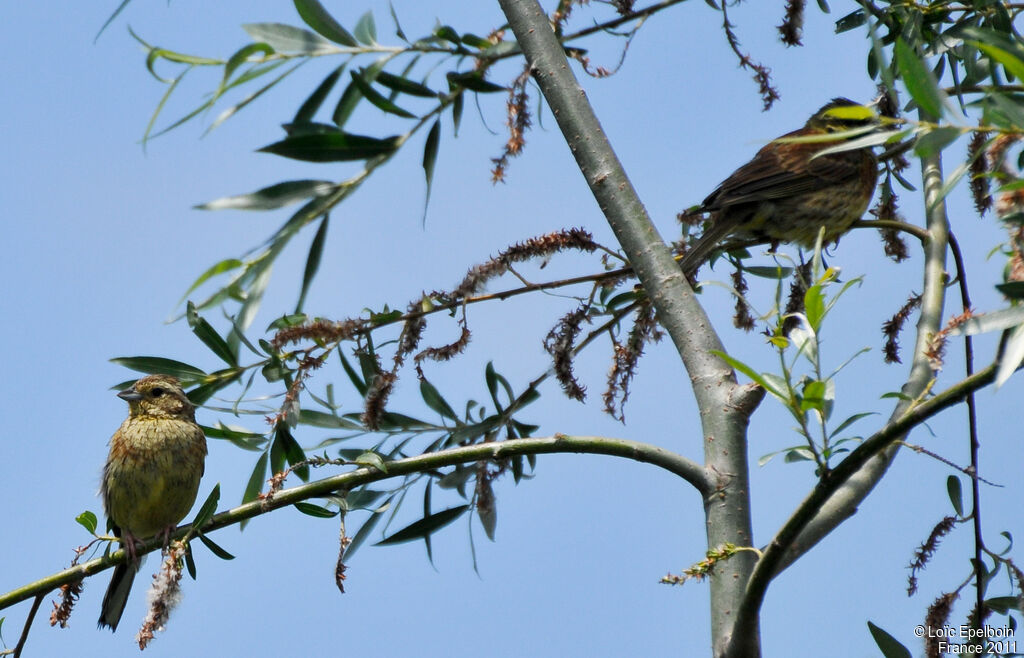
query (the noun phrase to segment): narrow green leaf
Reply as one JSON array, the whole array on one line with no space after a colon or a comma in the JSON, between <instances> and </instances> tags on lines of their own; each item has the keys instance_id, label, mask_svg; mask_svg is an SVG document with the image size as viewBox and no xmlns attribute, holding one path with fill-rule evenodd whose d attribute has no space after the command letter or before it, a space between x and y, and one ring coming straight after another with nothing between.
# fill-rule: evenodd
<instances>
[{"instance_id":1,"label":"narrow green leaf","mask_svg":"<svg viewBox=\"0 0 1024 658\"><path fill-rule=\"evenodd\" d=\"M305 265L299 299L296 306L296 313L301 312L303 306L310 286L319 268L325 242L329 220L329 215L325 214L315 235L312 241Z\"/></svg>"},{"instance_id":2,"label":"narrow green leaf","mask_svg":"<svg viewBox=\"0 0 1024 658\"><path fill-rule=\"evenodd\" d=\"M350 510L365 509L370 510L379 499L386 495L386 492L374 490L363 487L353 491L349 492L344 497L346 508Z\"/></svg>"},{"instance_id":3,"label":"narrow green leaf","mask_svg":"<svg viewBox=\"0 0 1024 658\"><path fill-rule=\"evenodd\" d=\"M995 385L998 390L1016 371L1024 361L1024 323L1011 331L1007 339L999 364L995 380Z\"/></svg>"},{"instance_id":4,"label":"narrow green leaf","mask_svg":"<svg viewBox=\"0 0 1024 658\"><path fill-rule=\"evenodd\" d=\"M895 58L901 72L903 82L914 101L926 112L933 117L938 118L943 114L946 98L945 94L939 87L932 73L911 46L907 44L902 38L898 36L894 48Z\"/></svg>"},{"instance_id":5,"label":"narrow green leaf","mask_svg":"<svg viewBox=\"0 0 1024 658\"><path fill-rule=\"evenodd\" d=\"M260 493L267 479L267 467L269 456L269 452L264 452L257 460L249 479L241 502L244 503L252 501L256 499Z\"/></svg>"},{"instance_id":6,"label":"narrow green leaf","mask_svg":"<svg viewBox=\"0 0 1024 658\"><path fill-rule=\"evenodd\" d=\"M482 50L489 48L492 44L488 40L471 33L463 33L460 38L461 42L465 45Z\"/></svg>"},{"instance_id":7,"label":"narrow green leaf","mask_svg":"<svg viewBox=\"0 0 1024 658\"><path fill-rule=\"evenodd\" d=\"M98 517L92 512L87 510L75 517L76 522L83 526L90 534L96 534L96 530L98 526Z\"/></svg>"},{"instance_id":8,"label":"narrow green leaf","mask_svg":"<svg viewBox=\"0 0 1024 658\"><path fill-rule=\"evenodd\" d=\"M426 405L440 415L454 421L458 421L458 418L454 411L436 388L425 377L420 379L420 389L421 395Z\"/></svg>"},{"instance_id":9,"label":"narrow green leaf","mask_svg":"<svg viewBox=\"0 0 1024 658\"><path fill-rule=\"evenodd\" d=\"M307 409L300 410L299 423L311 426L332 429L344 429L358 431L365 429L357 423L354 423L342 417L315 410Z\"/></svg>"},{"instance_id":10,"label":"narrow green leaf","mask_svg":"<svg viewBox=\"0 0 1024 658\"><path fill-rule=\"evenodd\" d=\"M537 425L522 423L513 419L512 424L519 433L519 437L522 438L530 437L534 435L541 426ZM529 402L524 402L523 406L528 403ZM539 397L539 392L536 396Z\"/></svg>"},{"instance_id":11,"label":"narrow green leaf","mask_svg":"<svg viewBox=\"0 0 1024 658\"><path fill-rule=\"evenodd\" d=\"M199 210L219 210L230 209L263 211L284 207L314 197L326 196L337 189L336 184L330 181L307 179L277 183L251 193L220 198L193 207ZM193 290L204 281L214 275L242 265L242 261L231 259L219 263L202 275L188 292Z\"/></svg>"},{"instance_id":12,"label":"narrow green leaf","mask_svg":"<svg viewBox=\"0 0 1024 658\"><path fill-rule=\"evenodd\" d=\"M424 170L426 182L426 191L424 207L423 221L425 224L426 214L431 194L434 171L439 148L440 134L440 118L431 127L425 142L422 165Z\"/></svg>"},{"instance_id":13,"label":"narrow green leaf","mask_svg":"<svg viewBox=\"0 0 1024 658\"><path fill-rule=\"evenodd\" d=\"M218 371L222 374L212 381L201 385L187 392L187 396L192 403L197 407L203 405L218 391L232 384L240 378L244 370L239 368Z\"/></svg>"},{"instance_id":14,"label":"narrow green leaf","mask_svg":"<svg viewBox=\"0 0 1024 658\"><path fill-rule=\"evenodd\" d=\"M343 128L345 124L352 114L362 96L358 86L354 82L350 82L346 87L339 100L332 115L332 120L339 128Z\"/></svg>"},{"instance_id":15,"label":"narrow green leaf","mask_svg":"<svg viewBox=\"0 0 1024 658\"><path fill-rule=\"evenodd\" d=\"M437 482L438 486L444 489L461 489L476 473L475 469L462 466L456 466L455 469L441 477Z\"/></svg>"},{"instance_id":16,"label":"narrow green leaf","mask_svg":"<svg viewBox=\"0 0 1024 658\"><path fill-rule=\"evenodd\" d=\"M963 517L962 484L959 478L954 475L947 476L947 492L952 506L958 517Z\"/></svg>"},{"instance_id":17,"label":"narrow green leaf","mask_svg":"<svg viewBox=\"0 0 1024 658\"><path fill-rule=\"evenodd\" d=\"M222 111L206 130L203 134L208 134L237 113L242 109L254 101L299 68L306 60L301 60L293 66L282 73L264 86L247 96L238 103Z\"/></svg>"},{"instance_id":18,"label":"narrow green leaf","mask_svg":"<svg viewBox=\"0 0 1024 658\"><path fill-rule=\"evenodd\" d=\"M486 48L484 54L487 58L494 59L521 54L521 49L516 41L501 41ZM582 54L586 53L586 49L574 48L575 51ZM565 51L567 55L570 49L566 46Z\"/></svg>"},{"instance_id":19,"label":"narrow green leaf","mask_svg":"<svg viewBox=\"0 0 1024 658\"><path fill-rule=\"evenodd\" d=\"M387 473L387 468L386 463L382 457L378 453L371 451L364 451L352 461L359 465L374 468L384 473Z\"/></svg>"},{"instance_id":20,"label":"narrow green leaf","mask_svg":"<svg viewBox=\"0 0 1024 658\"><path fill-rule=\"evenodd\" d=\"M277 52L285 52L307 54L317 54L336 50L336 46L315 33L304 29L278 23L252 23L242 25L243 30L255 41L270 44Z\"/></svg>"},{"instance_id":21,"label":"narrow green leaf","mask_svg":"<svg viewBox=\"0 0 1024 658\"><path fill-rule=\"evenodd\" d=\"M825 383L819 380L814 380L807 383L803 388L802 398L800 402L800 407L802 411L807 411L811 409L815 409L820 411L824 411L826 388Z\"/></svg>"},{"instance_id":22,"label":"narrow green leaf","mask_svg":"<svg viewBox=\"0 0 1024 658\"><path fill-rule=\"evenodd\" d=\"M788 337L790 341L797 349L797 355L801 355L807 358L817 369L819 356L818 347L817 336L807 323L806 319L803 314L795 313L789 316L800 321L798 324L790 328Z\"/></svg>"},{"instance_id":23,"label":"narrow green leaf","mask_svg":"<svg viewBox=\"0 0 1024 658\"><path fill-rule=\"evenodd\" d=\"M1011 97L998 92L989 92L986 99L990 103L986 108L985 117L1000 126L1012 130L1019 130L1020 126L1024 125L1024 108L1019 97Z\"/></svg>"},{"instance_id":24,"label":"narrow green leaf","mask_svg":"<svg viewBox=\"0 0 1024 658\"><path fill-rule=\"evenodd\" d=\"M785 453L784 462L789 463L794 463L806 461L812 461L814 457L810 450L803 448L795 448Z\"/></svg>"},{"instance_id":25,"label":"narrow green leaf","mask_svg":"<svg viewBox=\"0 0 1024 658\"><path fill-rule=\"evenodd\" d=\"M495 538L497 519L496 503L493 492L489 481L481 481L478 485L486 488L488 491L487 497L490 503L487 507L477 504L477 514L488 538L493 542Z\"/></svg>"},{"instance_id":26,"label":"narrow green leaf","mask_svg":"<svg viewBox=\"0 0 1024 658\"><path fill-rule=\"evenodd\" d=\"M508 88L504 86L485 80L481 71L470 71L461 73L449 72L447 75L447 80L452 88L463 88L480 93L486 93L507 92Z\"/></svg>"},{"instance_id":27,"label":"narrow green leaf","mask_svg":"<svg viewBox=\"0 0 1024 658\"><path fill-rule=\"evenodd\" d=\"M820 328L821 322L825 313L824 292L821 285L813 285L808 288L804 295L805 313L809 325L817 332Z\"/></svg>"},{"instance_id":28,"label":"narrow green leaf","mask_svg":"<svg viewBox=\"0 0 1024 658\"><path fill-rule=\"evenodd\" d=\"M400 39L404 41L408 41L407 37L402 29L398 18L393 5L389 0L389 10L395 26L396 34Z\"/></svg>"},{"instance_id":29,"label":"narrow green leaf","mask_svg":"<svg viewBox=\"0 0 1024 658\"><path fill-rule=\"evenodd\" d=\"M454 136L458 138L459 127L460 127L464 106L464 100L465 94L460 92L455 95L452 105L452 110L453 132Z\"/></svg>"},{"instance_id":30,"label":"narrow green leaf","mask_svg":"<svg viewBox=\"0 0 1024 658\"><path fill-rule=\"evenodd\" d=\"M829 434L830 438L834 437L847 428L855 422L865 417L873 415L877 415L877 412L860 412L852 415L846 419Z\"/></svg>"},{"instance_id":31,"label":"narrow green leaf","mask_svg":"<svg viewBox=\"0 0 1024 658\"><path fill-rule=\"evenodd\" d=\"M959 164L945 180L939 191L931 201L928 207L928 213L932 210L949 195L963 177L970 169L970 163L964 162Z\"/></svg>"},{"instance_id":32,"label":"narrow green leaf","mask_svg":"<svg viewBox=\"0 0 1024 658\"><path fill-rule=\"evenodd\" d=\"M294 507L304 514L319 518L332 518L338 515L338 511L333 511L327 508L307 502L294 502Z\"/></svg>"},{"instance_id":33,"label":"narrow green leaf","mask_svg":"<svg viewBox=\"0 0 1024 658\"><path fill-rule=\"evenodd\" d=\"M344 559L349 561L361 545L362 545L378 523L384 517L383 510L375 512L367 519L353 537L345 551ZM383 508L385 509L390 505L391 497Z\"/></svg>"},{"instance_id":34,"label":"narrow green leaf","mask_svg":"<svg viewBox=\"0 0 1024 658\"><path fill-rule=\"evenodd\" d=\"M998 614L1005 615L1011 611L1020 611L1021 605L1020 599L1016 596L1000 596L998 597L992 597L985 600L985 606Z\"/></svg>"},{"instance_id":35,"label":"narrow green leaf","mask_svg":"<svg viewBox=\"0 0 1024 658\"><path fill-rule=\"evenodd\" d=\"M1001 293L1009 299L1024 299L1024 281L1011 281L1001 284L996 284L995 287Z\"/></svg>"},{"instance_id":36,"label":"narrow green leaf","mask_svg":"<svg viewBox=\"0 0 1024 658\"><path fill-rule=\"evenodd\" d=\"M350 73L352 77L352 81L358 88L361 94L373 105L386 112L405 118L415 118L417 116L396 105L374 89L361 73L353 71Z\"/></svg>"},{"instance_id":37,"label":"narrow green leaf","mask_svg":"<svg viewBox=\"0 0 1024 658\"><path fill-rule=\"evenodd\" d=\"M186 316L193 332L212 352L231 366L238 366L237 357L227 343L205 319L199 316L193 303L189 301Z\"/></svg>"},{"instance_id":38,"label":"narrow green leaf","mask_svg":"<svg viewBox=\"0 0 1024 658\"><path fill-rule=\"evenodd\" d=\"M168 100L180 82L191 69L191 66L182 71L168 86L165 92L156 106L148 122L141 140L141 143L144 151L149 140L161 134L186 121L193 116L213 105L213 101L209 100L200 105L197 109L171 126L154 134L153 130L157 120Z\"/></svg>"},{"instance_id":39,"label":"narrow green leaf","mask_svg":"<svg viewBox=\"0 0 1024 658\"><path fill-rule=\"evenodd\" d=\"M339 350L339 356L342 362L343 368L357 392L358 392L360 396L365 397L368 388L366 383L355 370L341 351Z\"/></svg>"},{"instance_id":40,"label":"narrow green leaf","mask_svg":"<svg viewBox=\"0 0 1024 658\"><path fill-rule=\"evenodd\" d=\"M230 441L235 445L241 448L252 451L262 451L267 441L265 435L240 428L229 427L218 420L217 427L200 425L207 437L214 439L221 439Z\"/></svg>"},{"instance_id":41,"label":"narrow green leaf","mask_svg":"<svg viewBox=\"0 0 1024 658\"><path fill-rule=\"evenodd\" d=\"M161 357L138 356L134 357L121 357L110 359L110 362L123 366L135 371L147 374L164 374L174 376L184 380L196 380L206 377L206 373L198 368L182 362Z\"/></svg>"},{"instance_id":42,"label":"narrow green leaf","mask_svg":"<svg viewBox=\"0 0 1024 658\"><path fill-rule=\"evenodd\" d=\"M1004 66L1007 72L1011 74L1019 81L1024 81L1024 62L1019 58L1010 52L994 45L981 42L967 42L978 48Z\"/></svg>"},{"instance_id":43,"label":"narrow green leaf","mask_svg":"<svg viewBox=\"0 0 1024 658\"><path fill-rule=\"evenodd\" d=\"M336 125L310 121L303 121L301 122L290 122L281 125L288 136L296 135L315 134L335 134L341 132Z\"/></svg>"},{"instance_id":44,"label":"narrow green leaf","mask_svg":"<svg viewBox=\"0 0 1024 658\"><path fill-rule=\"evenodd\" d=\"M839 34L859 27L867 22L865 11L863 9L859 9L839 19L835 23L835 33Z\"/></svg>"},{"instance_id":45,"label":"narrow green leaf","mask_svg":"<svg viewBox=\"0 0 1024 658\"><path fill-rule=\"evenodd\" d=\"M353 32L357 40L362 43L368 45L372 45L376 44L377 36L375 22L372 11L368 11L361 16L356 25Z\"/></svg>"},{"instance_id":46,"label":"narrow green leaf","mask_svg":"<svg viewBox=\"0 0 1024 658\"><path fill-rule=\"evenodd\" d=\"M424 488L423 509L423 517L428 519L432 512L431 505L432 481L429 480ZM428 560L433 567L432 542L429 534L423 537Z\"/></svg>"},{"instance_id":47,"label":"narrow green leaf","mask_svg":"<svg viewBox=\"0 0 1024 658\"><path fill-rule=\"evenodd\" d=\"M275 427L275 429L269 451L270 459L270 475L274 476L284 471L287 459L286 455L284 441L287 441L281 438L282 432L282 427L287 432L287 424L283 422L279 422Z\"/></svg>"},{"instance_id":48,"label":"narrow green leaf","mask_svg":"<svg viewBox=\"0 0 1024 658\"><path fill-rule=\"evenodd\" d=\"M458 32L453 28L447 25L440 25L434 31L434 36L447 41L457 46L461 44L461 41Z\"/></svg>"},{"instance_id":49,"label":"narrow green leaf","mask_svg":"<svg viewBox=\"0 0 1024 658\"><path fill-rule=\"evenodd\" d=\"M887 632L869 621L867 623L870 632L877 645L885 658L912 658L911 652L892 636Z\"/></svg>"},{"instance_id":50,"label":"narrow green leaf","mask_svg":"<svg viewBox=\"0 0 1024 658\"><path fill-rule=\"evenodd\" d=\"M106 20L94 38L94 44L105 30L127 6L131 0L122 0L122 1ZM2 619L0 619L0 623L2 623Z\"/></svg>"},{"instance_id":51,"label":"narrow green leaf","mask_svg":"<svg viewBox=\"0 0 1024 658\"><path fill-rule=\"evenodd\" d=\"M418 520L376 543L377 546L392 545L418 540L439 530L457 519L469 509L469 505L462 505L457 507L447 509Z\"/></svg>"},{"instance_id":52,"label":"narrow green leaf","mask_svg":"<svg viewBox=\"0 0 1024 658\"><path fill-rule=\"evenodd\" d=\"M875 24L868 20L867 25L872 47L871 53L869 55L869 73L870 71L870 66L873 62L877 70L870 74L873 80L880 73L885 88L891 90L895 90L895 77L892 69L883 49L883 44L882 39L877 35Z\"/></svg>"},{"instance_id":53,"label":"narrow green leaf","mask_svg":"<svg viewBox=\"0 0 1024 658\"><path fill-rule=\"evenodd\" d=\"M197 572L192 549L190 544L185 553L184 557L186 570L194 582L197 577Z\"/></svg>"},{"instance_id":54,"label":"narrow green leaf","mask_svg":"<svg viewBox=\"0 0 1024 658\"><path fill-rule=\"evenodd\" d=\"M449 446L459 444L465 441L473 441L486 434L495 430L500 417L496 415L492 415L478 423L463 426L451 433L446 445Z\"/></svg>"},{"instance_id":55,"label":"narrow green leaf","mask_svg":"<svg viewBox=\"0 0 1024 658\"><path fill-rule=\"evenodd\" d=\"M164 59L172 62L186 64L193 66L218 66L226 63L221 60L199 57L176 52L161 48L154 48L150 47L148 54L146 64L148 71L158 80L166 84L168 81L157 74L154 67L157 61Z\"/></svg>"},{"instance_id":56,"label":"narrow green leaf","mask_svg":"<svg viewBox=\"0 0 1024 658\"><path fill-rule=\"evenodd\" d=\"M724 361L731 367L741 372L770 393L782 400L789 399L782 389L777 388L768 382L767 378L758 373L744 363L718 350L711 350L712 354L716 355Z\"/></svg>"},{"instance_id":57,"label":"narrow green leaf","mask_svg":"<svg viewBox=\"0 0 1024 658\"><path fill-rule=\"evenodd\" d=\"M425 85L415 82L404 77L392 74L385 71L377 73L376 82L392 90L409 95L420 97L436 98L438 93Z\"/></svg>"},{"instance_id":58,"label":"narrow green leaf","mask_svg":"<svg viewBox=\"0 0 1024 658\"><path fill-rule=\"evenodd\" d=\"M281 447L288 463L293 466L306 460L306 455L292 434L287 423L278 423L277 427L276 438L280 439ZM303 481L308 481L309 477L309 466L303 466L295 468L293 472Z\"/></svg>"},{"instance_id":59,"label":"narrow green leaf","mask_svg":"<svg viewBox=\"0 0 1024 658\"><path fill-rule=\"evenodd\" d=\"M247 61L249 57L257 53L263 53L264 57L274 54L274 50L269 44L263 43L250 43L236 51L227 61L224 67L224 71L221 83L215 97L219 97L228 87L229 80L237 68Z\"/></svg>"},{"instance_id":60,"label":"narrow green leaf","mask_svg":"<svg viewBox=\"0 0 1024 658\"><path fill-rule=\"evenodd\" d=\"M179 301L178 304L186 300L191 293L208 280L213 277L232 270L242 266L243 262L237 259L232 258L220 261L209 268L198 277L191 285Z\"/></svg>"},{"instance_id":61,"label":"narrow green leaf","mask_svg":"<svg viewBox=\"0 0 1024 658\"><path fill-rule=\"evenodd\" d=\"M232 89L264 75L287 63L288 59L281 59L263 64L254 65L230 82L225 88L225 90ZM272 54L273 49L268 47Z\"/></svg>"},{"instance_id":62,"label":"narrow green leaf","mask_svg":"<svg viewBox=\"0 0 1024 658\"><path fill-rule=\"evenodd\" d=\"M914 146L915 153L918 157L927 158L936 155L963 135L966 129L953 126L942 126L920 134Z\"/></svg>"},{"instance_id":63,"label":"narrow green leaf","mask_svg":"<svg viewBox=\"0 0 1024 658\"><path fill-rule=\"evenodd\" d=\"M327 96L339 79L345 67L344 63L339 66L326 77L302 104L294 117L293 122L297 123L311 121Z\"/></svg>"},{"instance_id":64,"label":"narrow green leaf","mask_svg":"<svg viewBox=\"0 0 1024 658\"><path fill-rule=\"evenodd\" d=\"M511 463L514 481L517 485L520 482L524 475L523 468L523 464L524 460L522 455L518 455L512 458Z\"/></svg>"},{"instance_id":65,"label":"narrow green leaf","mask_svg":"<svg viewBox=\"0 0 1024 658\"><path fill-rule=\"evenodd\" d=\"M784 452L784 450L780 450L763 455L759 457L757 463L758 467L762 467L771 461L775 457Z\"/></svg>"},{"instance_id":66,"label":"narrow green leaf","mask_svg":"<svg viewBox=\"0 0 1024 658\"><path fill-rule=\"evenodd\" d=\"M202 533L196 533L201 542L217 557L223 560L231 560L235 559L233 555L208 538Z\"/></svg>"},{"instance_id":67,"label":"narrow green leaf","mask_svg":"<svg viewBox=\"0 0 1024 658\"><path fill-rule=\"evenodd\" d=\"M1024 323L1024 306L1013 306L992 312L977 315L964 322L951 331L949 335L977 335L988 332L1004 330Z\"/></svg>"},{"instance_id":68,"label":"narrow green leaf","mask_svg":"<svg viewBox=\"0 0 1024 658\"><path fill-rule=\"evenodd\" d=\"M192 524L197 530L201 530L202 528L212 517L216 511L217 506L219 502L220 493L219 482L214 487L200 508L192 522Z\"/></svg>"},{"instance_id":69,"label":"narrow green leaf","mask_svg":"<svg viewBox=\"0 0 1024 658\"><path fill-rule=\"evenodd\" d=\"M294 0L294 4L301 18L308 26L327 39L348 47L355 47L359 44L352 35L336 21L332 15L326 10L318 0Z\"/></svg>"},{"instance_id":70,"label":"narrow green leaf","mask_svg":"<svg viewBox=\"0 0 1024 658\"><path fill-rule=\"evenodd\" d=\"M344 133L331 135L327 134L305 135L290 137L262 148L257 151L269 153L296 160L312 162L328 162L361 160L389 154L397 148L400 138L396 136L381 139Z\"/></svg>"},{"instance_id":71,"label":"narrow green leaf","mask_svg":"<svg viewBox=\"0 0 1024 658\"><path fill-rule=\"evenodd\" d=\"M368 385L374 381L380 371L380 366L374 355L364 350L360 350L356 352L362 374L363 379Z\"/></svg>"},{"instance_id":72,"label":"narrow green leaf","mask_svg":"<svg viewBox=\"0 0 1024 658\"><path fill-rule=\"evenodd\" d=\"M789 267L771 266L744 266L743 271L757 277L774 280L778 280L788 278L792 272L793 268Z\"/></svg>"},{"instance_id":73,"label":"narrow green leaf","mask_svg":"<svg viewBox=\"0 0 1024 658\"><path fill-rule=\"evenodd\" d=\"M489 361L485 368L485 380L489 393L498 413L503 413L503 407L499 401L498 396L498 388L500 375L496 371L493 365L493 361Z\"/></svg>"}]
</instances>

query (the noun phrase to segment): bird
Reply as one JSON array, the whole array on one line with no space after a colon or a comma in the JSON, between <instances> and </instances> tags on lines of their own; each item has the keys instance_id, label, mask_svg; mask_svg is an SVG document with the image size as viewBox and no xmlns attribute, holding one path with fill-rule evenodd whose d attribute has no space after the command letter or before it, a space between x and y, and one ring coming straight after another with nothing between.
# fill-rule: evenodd
<instances>
[{"instance_id":1,"label":"bird","mask_svg":"<svg viewBox=\"0 0 1024 658\"><path fill-rule=\"evenodd\" d=\"M98 625L115 631L122 615L135 576L140 568L135 545L136 540L162 535L166 546L171 533L193 506L204 470L207 447L203 430L195 421L194 407L184 392L178 378L156 374L143 377L117 395L129 403L129 416L111 437L109 454L102 475L100 492L110 528L123 544L128 557L126 562L116 566L104 598Z\"/></svg>"},{"instance_id":2,"label":"bird","mask_svg":"<svg viewBox=\"0 0 1024 658\"><path fill-rule=\"evenodd\" d=\"M825 227L824 244L837 240L864 214L873 195L878 175L878 161L870 145L817 155L823 151L863 135L864 131L844 134L862 127L870 133L872 126L881 125L878 115L869 107L844 98L835 98L815 112L802 128L790 132L762 147L752 160L733 172L695 209L680 214L684 218L703 213L710 214L709 227L679 261L683 272L691 276L726 237L797 243L803 247L814 247L821 227ZM826 137L833 133L839 133L833 141L788 141L794 138Z\"/></svg>"}]
</instances>

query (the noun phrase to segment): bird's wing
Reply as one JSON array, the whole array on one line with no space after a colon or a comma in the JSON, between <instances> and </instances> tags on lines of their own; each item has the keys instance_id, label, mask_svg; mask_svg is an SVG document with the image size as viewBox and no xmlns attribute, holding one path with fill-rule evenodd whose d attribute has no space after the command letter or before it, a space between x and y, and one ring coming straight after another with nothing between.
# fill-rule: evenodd
<instances>
[{"instance_id":1,"label":"bird's wing","mask_svg":"<svg viewBox=\"0 0 1024 658\"><path fill-rule=\"evenodd\" d=\"M745 203L754 203L793 196L821 189L859 175L860 155L855 152L833 154L828 157L811 159L814 154L828 147L828 143L773 143L766 146L748 163L738 169L722 183L703 203L703 210L714 210Z\"/></svg>"}]
</instances>

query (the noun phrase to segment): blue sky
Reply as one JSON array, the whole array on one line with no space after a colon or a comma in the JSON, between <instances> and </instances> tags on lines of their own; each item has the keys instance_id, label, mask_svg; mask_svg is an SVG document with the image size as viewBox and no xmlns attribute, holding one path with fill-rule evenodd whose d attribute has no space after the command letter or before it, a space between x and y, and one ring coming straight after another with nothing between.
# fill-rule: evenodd
<instances>
[{"instance_id":1,"label":"blue sky","mask_svg":"<svg viewBox=\"0 0 1024 658\"><path fill-rule=\"evenodd\" d=\"M335 63L314 62L204 138L213 113L141 148L139 140L164 88L146 72L143 53L125 31L128 24L149 42L184 52L225 58L247 41L241 22L300 22L289 2L205 3L182 0L172 4L135 2L93 43L110 7L81 4L58 12L34 2L9 5L0 33L14 59L1 72L0 125L5 145L5 174L0 181L8 247L1 263L8 416L1 445L8 474L0 485L8 539L0 546L5 591L64 567L87 536L73 518L85 509L101 512L96 490L108 439L127 411L108 387L133 376L108 358L154 353L213 369L216 361L182 323L165 323L185 289L210 263L245 252L271 233L288 214L193 211L194 204L295 178L341 179L353 172L341 165L304 165L253 151L281 137L280 127ZM333 584L338 525L285 509L213 537L237 558L226 563L197 547L199 580L185 582L185 600L145 655L294 655L650 655L706 653L709 640L706 586L659 586L658 577L699 560L705 551L701 499L684 483L651 467L605 457L543 456L532 481L499 483L497 542L474 528L480 577L473 572L464 522L434 536L434 568L419 544L362 549L350 565L345 596ZM833 95L869 100L875 89L864 73L865 34L832 35L832 22L852 8L836 6L831 17L809 7L804 49L785 49L775 38L782 7L738 6L731 15L746 51L770 66L783 100L764 114L748 73L738 69L720 31L720 15L693 1L653 17L637 36L618 76L582 80L608 135L664 238L675 239L675 212L698 201L766 141L797 126ZM451 288L469 267L515 241L563 227L584 226L607 245L614 241L549 114L537 124L503 186L489 183L489 158L501 152L504 98L497 96L468 107L456 141L446 121L427 223L420 224L424 189L418 145L395 159L333 215L323 266L306 306L311 314L342 318L384 303L400 308L423 290ZM947 466L908 452L853 517L771 585L762 620L765 655L875 655L865 622L870 619L919 652L912 632L933 597L967 577L969 538L964 529L945 541L914 599L905 597L906 566L915 547L950 509L945 494ZM847 293L826 329L822 356L834 366L869 346L839 377L836 419L863 410L880 412L857 427L867 435L888 415L890 404L878 395L898 388L907 368L882 365L880 325L920 283L921 253L899 266L884 259L877 236L861 230L845 238L830 262L865 282ZM594 434L648 441L699 459L700 431L687 377L669 343L651 347L642 362L623 426L600 413L600 394L609 362L608 344L599 342L577 367L591 394L587 405L565 400L553 383L522 418L541 425L540 433ZM486 399L482 368L490 359L518 390L548 367L540 341L571 301L545 294L469 309L475 340L463 359L428 368L428 375L458 409L466 398ZM986 531L992 545L1019 520L1015 405L1023 389L1015 382L980 394L983 475L1007 488L984 488ZM94 629L107 574L89 580L67 631L46 627L47 602L31 633L28 655L134 655L133 628L143 615L149 558L116 635ZM765 543L814 483L811 467L775 460L752 471L757 542ZM959 191L951 199L952 224L965 246L978 310L1002 306L994 289L1002 263L986 254L1002 238L990 218L979 222ZM425 34L439 21L481 35L502 22L495 3L396 3L407 34ZM223 509L238 502L256 456L213 440L200 497L220 482ZM279 263L255 331L295 304L310 232L299 237ZM784 409L767 399L751 423L751 458L800 442ZM910 438L959 463L966 463L965 412L953 409ZM775 368L776 358L759 335L722 330L730 352L764 370ZM386 3L325 3L347 27L372 7L381 43L394 43ZM188 109L215 84L215 73L195 73L169 103L167 119ZM529 274L538 280L591 271L595 263L571 257ZM426 416L409 371L394 398L395 409ZM702 300L721 327L728 326L732 302L721 289L709 288ZM0 612L7 647L15 644L28 605ZM385 134L381 113L363 108L352 120L362 133ZM320 385L333 378L349 411L360 404L339 373L323 371ZM619 51L592 41L594 63L614 67ZM960 349L951 345L943 381L954 382L961 367ZM908 193L902 203L908 219L919 222L921 203ZM431 336L440 341L457 329L435 320ZM414 521L420 504L409 502L398 523ZM993 341L980 340L979 364L991 357ZM233 420L201 408L202 423ZM755 285L753 293L769 305L772 289ZM298 434L303 445L315 445L320 434ZM459 503L437 496L435 510ZM258 417L235 421L262 430ZM957 624L971 605L961 601Z\"/></svg>"}]
</instances>

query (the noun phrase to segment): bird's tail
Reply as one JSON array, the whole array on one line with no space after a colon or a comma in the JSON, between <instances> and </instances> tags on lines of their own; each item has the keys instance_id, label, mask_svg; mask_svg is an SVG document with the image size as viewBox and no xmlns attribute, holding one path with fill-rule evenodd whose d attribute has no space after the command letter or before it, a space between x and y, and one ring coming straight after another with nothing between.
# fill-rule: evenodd
<instances>
[{"instance_id":1,"label":"bird's tail","mask_svg":"<svg viewBox=\"0 0 1024 658\"><path fill-rule=\"evenodd\" d=\"M683 257L679 264L682 271L688 276L693 274L710 256L719 243L735 229L735 222L723 221L722 217L714 219L711 225Z\"/></svg>"},{"instance_id":2,"label":"bird's tail","mask_svg":"<svg viewBox=\"0 0 1024 658\"><path fill-rule=\"evenodd\" d=\"M98 623L99 628L109 627L113 633L116 629L124 610L132 585L135 576L139 570L140 564L138 560L130 560L126 563L120 564L115 567L111 580L102 603L101 614Z\"/></svg>"}]
</instances>

